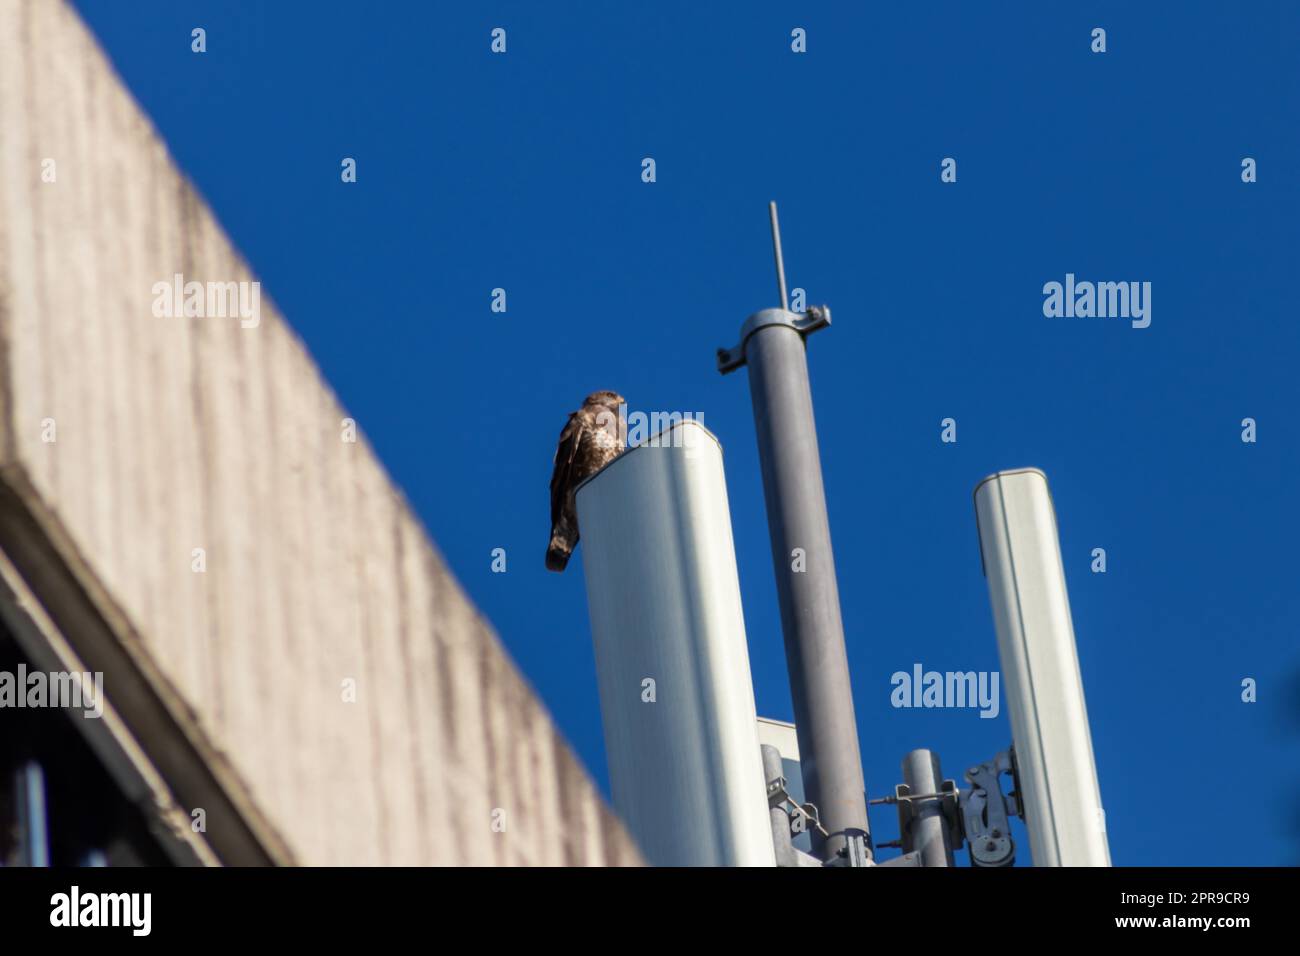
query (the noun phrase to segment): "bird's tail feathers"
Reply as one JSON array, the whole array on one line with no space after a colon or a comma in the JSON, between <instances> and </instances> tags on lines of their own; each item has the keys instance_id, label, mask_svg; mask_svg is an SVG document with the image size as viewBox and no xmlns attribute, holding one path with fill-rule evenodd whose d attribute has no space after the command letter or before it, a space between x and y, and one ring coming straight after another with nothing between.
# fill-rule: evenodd
<instances>
[{"instance_id":1,"label":"bird's tail feathers","mask_svg":"<svg viewBox=\"0 0 1300 956\"><path fill-rule=\"evenodd\" d=\"M564 571L571 556L574 544L557 532L551 537L546 556L546 566L548 570L559 572Z\"/></svg>"}]
</instances>

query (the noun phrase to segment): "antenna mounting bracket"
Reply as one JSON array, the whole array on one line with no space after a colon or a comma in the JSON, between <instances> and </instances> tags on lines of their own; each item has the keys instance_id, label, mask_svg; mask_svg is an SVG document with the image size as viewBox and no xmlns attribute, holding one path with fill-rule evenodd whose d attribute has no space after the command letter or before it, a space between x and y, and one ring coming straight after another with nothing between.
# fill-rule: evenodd
<instances>
[{"instance_id":1,"label":"antenna mounting bracket","mask_svg":"<svg viewBox=\"0 0 1300 956\"><path fill-rule=\"evenodd\" d=\"M746 364L745 347L750 337L761 329L773 326L783 326L794 330L804 337L831 324L831 313L828 306L810 306L806 312L798 313L779 308L764 309L750 316L743 325L739 344L731 349L721 348L717 349L717 361L719 373L724 374L732 372Z\"/></svg>"}]
</instances>

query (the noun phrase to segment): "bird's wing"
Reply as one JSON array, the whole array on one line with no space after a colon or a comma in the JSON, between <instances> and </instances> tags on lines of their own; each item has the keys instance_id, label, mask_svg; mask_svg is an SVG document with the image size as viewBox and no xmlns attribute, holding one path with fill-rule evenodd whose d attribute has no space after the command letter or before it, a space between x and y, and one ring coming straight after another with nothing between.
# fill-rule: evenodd
<instances>
[{"instance_id":1,"label":"bird's wing","mask_svg":"<svg viewBox=\"0 0 1300 956\"><path fill-rule=\"evenodd\" d=\"M570 416L560 435L555 455L553 475L550 484L552 526L556 523L564 506L567 493L572 486L573 466L586 429L584 418L579 412L574 412Z\"/></svg>"}]
</instances>

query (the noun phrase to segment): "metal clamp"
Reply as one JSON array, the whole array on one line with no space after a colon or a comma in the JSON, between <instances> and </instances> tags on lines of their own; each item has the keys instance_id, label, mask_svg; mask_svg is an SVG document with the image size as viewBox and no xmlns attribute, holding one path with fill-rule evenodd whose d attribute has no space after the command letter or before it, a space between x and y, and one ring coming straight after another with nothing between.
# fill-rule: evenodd
<instances>
[{"instance_id":1,"label":"metal clamp","mask_svg":"<svg viewBox=\"0 0 1300 956\"><path fill-rule=\"evenodd\" d=\"M948 830L950 847L959 847L962 842L962 828L960 807L961 795L954 780L949 779L942 781L939 793L912 794L907 784L896 784L894 798L885 801L897 803L900 837L899 846L906 854L914 849L912 838L913 824L921 802L938 801L945 824Z\"/></svg>"},{"instance_id":2,"label":"metal clamp","mask_svg":"<svg viewBox=\"0 0 1300 956\"><path fill-rule=\"evenodd\" d=\"M823 837L829 836L828 832L821 824L816 806L810 802L800 806L786 790L786 777L780 776L768 782L767 789L769 809L783 809L790 818L792 834L803 833L810 825ZM796 817L803 821L803 825L796 829L795 822Z\"/></svg>"},{"instance_id":3,"label":"metal clamp","mask_svg":"<svg viewBox=\"0 0 1300 956\"><path fill-rule=\"evenodd\" d=\"M828 866L861 867L870 867L875 865L867 833L860 830L845 830L846 841L845 848L839 858L826 864Z\"/></svg>"},{"instance_id":4,"label":"metal clamp","mask_svg":"<svg viewBox=\"0 0 1300 956\"><path fill-rule=\"evenodd\" d=\"M961 817L973 867L1001 867L1014 865L1015 845L1010 835L1009 820L1010 815L1023 816L1019 795L1019 783L1013 747L999 753L991 760L968 769L964 775L972 789L960 793ZM1002 794L1000 778L1003 773L1012 775L1013 789L1010 794Z\"/></svg>"},{"instance_id":5,"label":"metal clamp","mask_svg":"<svg viewBox=\"0 0 1300 956\"><path fill-rule=\"evenodd\" d=\"M783 308L765 309L750 316L742 326L740 343L731 349L721 348L717 350L718 369L721 374L732 372L746 364L745 347L748 340L753 334L761 329L773 326L789 327L805 337L822 328L828 327L832 321L829 306L810 306L804 313L794 313Z\"/></svg>"}]
</instances>

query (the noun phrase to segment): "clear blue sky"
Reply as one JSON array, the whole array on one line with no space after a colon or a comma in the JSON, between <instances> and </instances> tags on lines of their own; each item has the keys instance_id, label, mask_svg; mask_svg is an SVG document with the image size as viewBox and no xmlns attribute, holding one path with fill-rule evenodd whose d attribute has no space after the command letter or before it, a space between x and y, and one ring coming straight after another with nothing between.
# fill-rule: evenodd
<instances>
[{"instance_id":1,"label":"clear blue sky","mask_svg":"<svg viewBox=\"0 0 1300 956\"><path fill-rule=\"evenodd\" d=\"M951 777L1009 743L1007 714L891 708L890 675L899 669L994 670L999 667L970 494L978 479L999 468L1038 465L1052 482L1114 862L1121 864L1296 863L1300 858L1300 597L1297 590L1297 249L1300 89L1294 49L1300 13L1295 3L1088 5L930 3L841 10L827 4L289 3L78 0L79 6L135 94L418 511L448 561L603 787L608 787L581 565L560 576L544 571L551 455L566 414L593 388L617 388L635 409L699 411L723 443L758 711L791 719L746 375L718 376L713 349L734 343L746 315L774 303L765 203L780 201L790 282L833 308L835 325L811 339L809 355L868 792L891 793L905 750L931 746ZM1082 279L1151 281L1153 324L1043 317L1042 285L1070 272ZM897 834L892 811L872 812L878 841ZM508 30L507 55L489 53L490 29ZM1092 548L1107 549L1108 573L1089 573ZM790 52L791 28L807 29L808 54ZM357 158L358 183L340 182L341 158ZM939 442L942 418L958 420L958 443ZM958 182L940 183L942 158L958 160ZM1241 182L1242 157L1258 160L1258 183ZM207 29L207 54L189 51L194 26ZM1258 680L1258 703L1240 701L1242 678ZM1106 54L1089 51L1094 26L1108 30ZM508 573L490 572L495 547L508 549ZM488 309L496 286L507 288L508 313ZM657 183L640 182L644 156L657 159ZM1258 443L1239 440L1246 416L1258 420Z\"/></svg>"}]
</instances>

